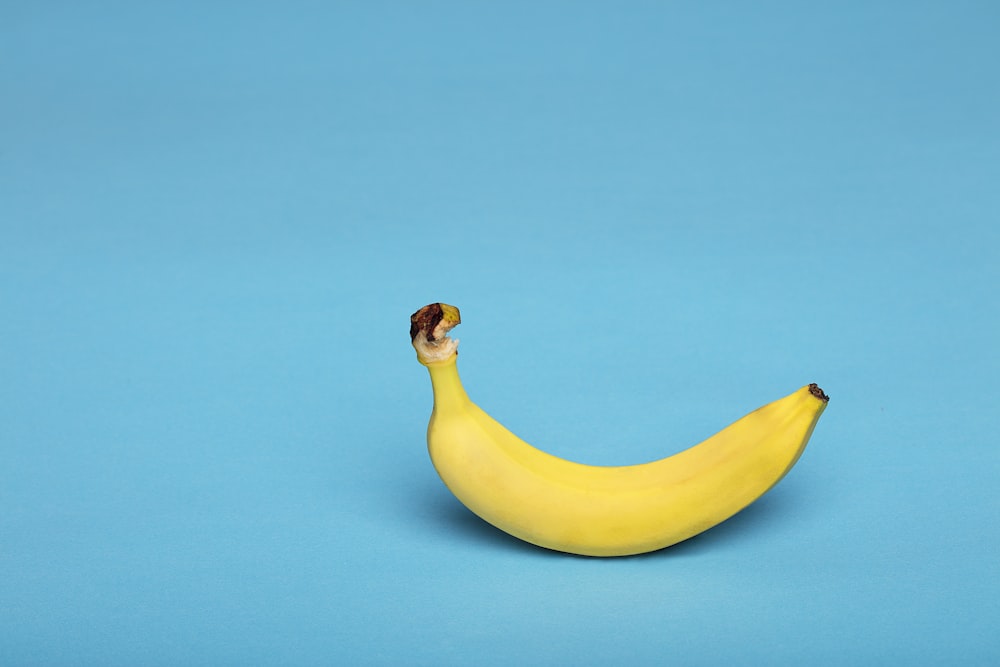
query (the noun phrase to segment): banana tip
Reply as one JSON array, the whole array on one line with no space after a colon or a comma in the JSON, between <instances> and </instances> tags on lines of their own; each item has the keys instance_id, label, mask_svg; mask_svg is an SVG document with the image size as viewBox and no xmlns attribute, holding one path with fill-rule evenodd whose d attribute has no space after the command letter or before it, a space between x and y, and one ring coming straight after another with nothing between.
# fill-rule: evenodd
<instances>
[{"instance_id":1,"label":"banana tip","mask_svg":"<svg viewBox=\"0 0 1000 667\"><path fill-rule=\"evenodd\" d=\"M423 332L429 342L433 342L437 339L444 336L449 330L461 322L459 308L443 303L433 303L421 308L410 316L410 333L411 341L415 340L418 334Z\"/></svg>"},{"instance_id":2,"label":"banana tip","mask_svg":"<svg viewBox=\"0 0 1000 667\"><path fill-rule=\"evenodd\" d=\"M816 383L812 383L808 385L809 392L814 396L825 403L829 401L829 397Z\"/></svg>"},{"instance_id":3,"label":"banana tip","mask_svg":"<svg viewBox=\"0 0 1000 667\"><path fill-rule=\"evenodd\" d=\"M433 303L421 308L410 316L410 332L411 342L417 352L418 360L424 363L441 361L450 357L457 352L458 341L448 337L447 333L461 322L460 312L457 307L442 303Z\"/></svg>"}]
</instances>

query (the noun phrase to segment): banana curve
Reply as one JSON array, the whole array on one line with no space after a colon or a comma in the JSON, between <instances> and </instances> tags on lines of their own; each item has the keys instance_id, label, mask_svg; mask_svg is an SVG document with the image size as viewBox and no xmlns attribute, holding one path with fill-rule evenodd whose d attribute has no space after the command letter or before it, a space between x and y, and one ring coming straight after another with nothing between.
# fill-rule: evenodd
<instances>
[{"instance_id":1,"label":"banana curve","mask_svg":"<svg viewBox=\"0 0 1000 667\"><path fill-rule=\"evenodd\" d=\"M454 344L436 328L435 338L450 353L427 359L418 346L418 358L429 370L434 391L434 407L427 434L428 449L435 468L448 489L474 513L495 526L526 541L549 549L590 556L622 556L659 549L689 538L731 517L772 488L797 463L826 405L827 397L812 384L750 413L694 447L656 461L628 466L593 466L562 459L534 447L513 434L469 399L458 375ZM457 308L446 327L458 324Z\"/></svg>"}]
</instances>

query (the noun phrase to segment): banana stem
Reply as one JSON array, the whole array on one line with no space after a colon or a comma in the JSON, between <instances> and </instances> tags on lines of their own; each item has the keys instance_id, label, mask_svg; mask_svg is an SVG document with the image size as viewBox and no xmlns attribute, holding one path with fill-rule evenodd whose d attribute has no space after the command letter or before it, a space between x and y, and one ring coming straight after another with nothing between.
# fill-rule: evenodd
<instances>
[{"instance_id":1,"label":"banana stem","mask_svg":"<svg viewBox=\"0 0 1000 667\"><path fill-rule=\"evenodd\" d=\"M434 395L434 413L453 409L464 410L470 401L463 387L457 371L457 349L458 341L448 337L447 333L461 322L459 308L441 303L434 303L421 308L411 316L410 336L419 362L429 369Z\"/></svg>"},{"instance_id":2,"label":"banana stem","mask_svg":"<svg viewBox=\"0 0 1000 667\"><path fill-rule=\"evenodd\" d=\"M432 384L434 399L434 411L439 414L443 411L455 410L460 411L466 410L470 400L463 387L457 369L457 357L453 356L446 361L423 364L428 368Z\"/></svg>"},{"instance_id":3,"label":"banana stem","mask_svg":"<svg viewBox=\"0 0 1000 667\"><path fill-rule=\"evenodd\" d=\"M418 361L424 365L448 360L457 354L458 341L448 337L447 333L461 322L460 314L458 308L442 303L432 303L418 310L410 318L411 323L410 330L411 341L417 353Z\"/></svg>"}]
</instances>

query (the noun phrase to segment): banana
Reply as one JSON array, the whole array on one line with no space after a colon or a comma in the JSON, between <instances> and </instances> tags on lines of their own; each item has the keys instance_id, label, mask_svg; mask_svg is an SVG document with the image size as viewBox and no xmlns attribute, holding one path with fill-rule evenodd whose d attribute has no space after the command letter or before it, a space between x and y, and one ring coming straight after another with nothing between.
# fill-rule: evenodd
<instances>
[{"instance_id":1,"label":"banana","mask_svg":"<svg viewBox=\"0 0 1000 667\"><path fill-rule=\"evenodd\" d=\"M799 458L830 398L814 383L751 412L703 442L671 456L649 463L621 466L593 466L562 459L529 445L505 428L470 400L462 385L456 365L458 342L446 334L461 321L458 308L435 302L411 315L411 338L419 361L429 370L434 401L426 438L433 466L449 490L475 514L501 530L540 547L573 554L604 557L632 555L661 549L688 539L724 521L758 499L786 475Z\"/></svg>"}]
</instances>

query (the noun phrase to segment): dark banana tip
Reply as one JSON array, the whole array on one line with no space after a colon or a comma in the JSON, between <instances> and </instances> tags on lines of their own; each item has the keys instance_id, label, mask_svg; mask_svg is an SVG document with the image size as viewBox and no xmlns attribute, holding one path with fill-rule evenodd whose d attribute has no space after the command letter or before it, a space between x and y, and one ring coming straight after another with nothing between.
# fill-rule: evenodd
<instances>
[{"instance_id":1,"label":"dark banana tip","mask_svg":"<svg viewBox=\"0 0 1000 667\"><path fill-rule=\"evenodd\" d=\"M411 343L422 330L428 342L435 342L435 331L443 319L450 325L448 330L461 322L460 315L458 308L447 304L439 303L432 303L421 308L410 316L410 333Z\"/></svg>"},{"instance_id":2,"label":"dark banana tip","mask_svg":"<svg viewBox=\"0 0 1000 667\"><path fill-rule=\"evenodd\" d=\"M812 383L807 386L811 394L820 400L824 402L829 402L829 397L816 383Z\"/></svg>"}]
</instances>

